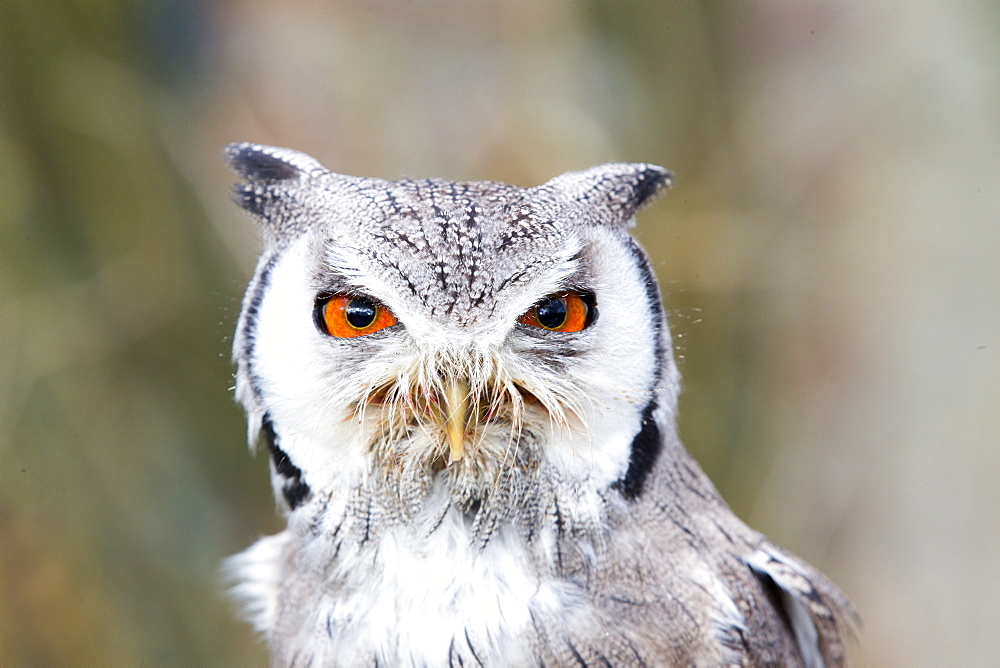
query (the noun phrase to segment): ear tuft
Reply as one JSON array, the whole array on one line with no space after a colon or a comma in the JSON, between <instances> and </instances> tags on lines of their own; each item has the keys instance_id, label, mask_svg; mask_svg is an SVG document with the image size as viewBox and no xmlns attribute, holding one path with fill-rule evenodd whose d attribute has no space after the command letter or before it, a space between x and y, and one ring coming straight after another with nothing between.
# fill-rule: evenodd
<instances>
[{"instance_id":1,"label":"ear tuft","mask_svg":"<svg viewBox=\"0 0 1000 668\"><path fill-rule=\"evenodd\" d=\"M558 176L540 187L560 196L560 198L585 207L590 212L588 218L594 222L608 224L633 224L632 220L637 211L650 202L661 192L672 185L673 173L661 167L645 163L612 163L577 172L571 172Z\"/></svg>"},{"instance_id":2,"label":"ear tuft","mask_svg":"<svg viewBox=\"0 0 1000 668\"><path fill-rule=\"evenodd\" d=\"M305 154L291 149L244 143L227 145L223 150L223 157L232 168L248 181L255 182L273 182L294 179L319 171L325 171L318 161Z\"/></svg>"},{"instance_id":3,"label":"ear tuft","mask_svg":"<svg viewBox=\"0 0 1000 668\"><path fill-rule=\"evenodd\" d=\"M636 176L636 184L633 190L632 203L634 207L633 213L645 206L647 202L651 202L658 194L672 186L673 180L673 173L661 167L654 165L645 164L643 169Z\"/></svg>"},{"instance_id":4,"label":"ear tuft","mask_svg":"<svg viewBox=\"0 0 1000 668\"><path fill-rule=\"evenodd\" d=\"M240 207L254 215L261 221L266 243L279 243L283 239L289 238L303 229L301 211L303 207L303 197L318 180L329 173L317 160L305 154L291 149L244 143L227 145L222 152L224 159L245 180L232 186L231 194L233 201Z\"/></svg>"}]
</instances>

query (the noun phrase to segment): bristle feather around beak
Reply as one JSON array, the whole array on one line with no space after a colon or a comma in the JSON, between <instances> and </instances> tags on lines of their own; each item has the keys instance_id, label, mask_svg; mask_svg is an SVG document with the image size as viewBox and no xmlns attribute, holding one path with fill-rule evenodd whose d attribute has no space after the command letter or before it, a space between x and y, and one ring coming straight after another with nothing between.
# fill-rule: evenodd
<instances>
[{"instance_id":1,"label":"bristle feather around beak","mask_svg":"<svg viewBox=\"0 0 1000 668\"><path fill-rule=\"evenodd\" d=\"M502 353L484 354L473 351L433 351L397 360L397 364L368 388L355 406L355 414L364 426L381 472L421 469L436 472L446 468L463 479L458 488L469 489L468 480L488 475L492 484L499 484L498 475L515 461L524 462L522 447L526 416L532 420L531 438L547 430L579 429L582 420L572 420L580 411L581 396L555 378L538 377L539 368L513 369L506 367ZM530 388L521 378L531 378Z\"/></svg>"}]
</instances>

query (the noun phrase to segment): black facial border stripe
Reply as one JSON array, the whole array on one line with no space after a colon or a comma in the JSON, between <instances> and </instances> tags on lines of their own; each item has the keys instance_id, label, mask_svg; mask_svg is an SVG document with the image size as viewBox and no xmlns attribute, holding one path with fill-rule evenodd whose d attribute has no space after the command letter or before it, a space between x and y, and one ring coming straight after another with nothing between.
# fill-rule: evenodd
<instances>
[{"instance_id":1,"label":"black facial border stripe","mask_svg":"<svg viewBox=\"0 0 1000 668\"><path fill-rule=\"evenodd\" d=\"M658 286L647 256L635 240L629 237L628 249L636 263L643 280L645 293L653 325L653 334L655 341L654 358L655 372L652 385L649 389L651 398L642 411L640 429L631 442L629 465L624 476L611 485L619 491L628 500L637 499L642 493L645 482L656 463L663 449L662 435L656 423L654 412L658 406L655 391L661 381L666 352L663 337L664 313Z\"/></svg>"},{"instance_id":2,"label":"black facial border stripe","mask_svg":"<svg viewBox=\"0 0 1000 668\"><path fill-rule=\"evenodd\" d=\"M303 479L301 470L292 463L288 456L279 446L279 441L269 414L265 414L262 423L262 431L277 475L283 479L282 494L290 509L294 510L307 500L311 493L311 489Z\"/></svg>"},{"instance_id":3,"label":"black facial border stripe","mask_svg":"<svg viewBox=\"0 0 1000 668\"><path fill-rule=\"evenodd\" d=\"M262 391L260 378L253 371L253 359L260 306L265 292L269 286L271 273L278 261L278 254L274 253L266 262L260 270L250 292L244 308L243 321L243 328L241 334L241 358L246 366L248 379L250 384L253 397L259 403L262 399Z\"/></svg>"}]
</instances>

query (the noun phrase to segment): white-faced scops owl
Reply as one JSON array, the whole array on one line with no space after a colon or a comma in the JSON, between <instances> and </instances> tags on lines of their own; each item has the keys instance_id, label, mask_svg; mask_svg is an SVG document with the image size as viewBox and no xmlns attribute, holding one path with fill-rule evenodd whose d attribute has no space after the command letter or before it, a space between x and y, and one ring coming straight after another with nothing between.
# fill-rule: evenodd
<instances>
[{"instance_id":1,"label":"white-faced scops owl","mask_svg":"<svg viewBox=\"0 0 1000 668\"><path fill-rule=\"evenodd\" d=\"M247 409L251 442L261 434L270 454L271 479L288 528L262 540L228 562L249 621L264 635L275 666L494 666L841 665L855 614L848 600L822 575L737 519L677 438L676 418L679 378L660 294L646 256L629 232L637 211L670 183L670 172L650 164L610 164L562 175L531 189L496 183L360 178L331 173L308 155L286 149L239 143L225 149L225 158L244 180L233 189L236 202L260 222L265 247L243 302L234 343L238 398Z\"/></svg>"}]
</instances>

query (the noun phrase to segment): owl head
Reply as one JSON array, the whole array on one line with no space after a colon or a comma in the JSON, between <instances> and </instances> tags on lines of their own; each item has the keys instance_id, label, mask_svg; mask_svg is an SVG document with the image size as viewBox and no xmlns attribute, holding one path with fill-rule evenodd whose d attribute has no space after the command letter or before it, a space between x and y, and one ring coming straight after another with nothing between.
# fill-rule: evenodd
<instances>
[{"instance_id":1,"label":"owl head","mask_svg":"<svg viewBox=\"0 0 1000 668\"><path fill-rule=\"evenodd\" d=\"M659 455L664 430L672 430L678 382L658 289L646 256L629 233L637 211L670 183L670 172L649 164L610 164L557 177L537 187L523 188L498 183L358 178L330 172L309 156L287 149L239 143L225 148L226 161L244 178L234 189L235 202L259 220L265 247L245 297L234 343L238 397L249 413L251 440L262 430L271 450L275 491L290 511L307 502L317 491L366 489L397 505L400 513L412 512L431 498L467 509L511 509L528 502L539 481L556 481L629 496L637 494Z\"/></svg>"}]
</instances>

